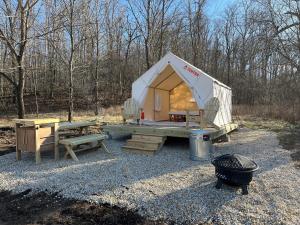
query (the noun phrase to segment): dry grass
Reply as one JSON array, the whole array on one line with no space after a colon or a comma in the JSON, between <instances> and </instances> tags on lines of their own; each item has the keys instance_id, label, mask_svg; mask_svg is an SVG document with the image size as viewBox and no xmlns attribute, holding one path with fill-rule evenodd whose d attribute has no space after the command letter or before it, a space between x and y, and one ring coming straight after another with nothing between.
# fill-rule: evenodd
<instances>
[{"instance_id":1,"label":"dry grass","mask_svg":"<svg viewBox=\"0 0 300 225\"><path fill-rule=\"evenodd\" d=\"M270 119L271 118L277 120L282 120L287 121L291 123L295 123L300 120L300 105L296 105L293 107L289 105L290 106L282 105L257 105L253 106L249 105L234 105L233 108L233 115L238 116L251 116Z\"/></svg>"},{"instance_id":2,"label":"dry grass","mask_svg":"<svg viewBox=\"0 0 300 225\"><path fill-rule=\"evenodd\" d=\"M93 111L80 111L74 112L74 116L73 120L75 121L88 120L86 121L96 120L101 123L118 123L122 121L121 110L120 106L116 106L118 107L112 107L105 109L103 109L100 113L100 115L96 116L95 115ZM39 114L39 117L35 114L26 114L26 118L59 118L61 122L62 121L67 121L68 113L65 111L58 111L60 112L45 113ZM13 126L13 119L17 119L17 115L6 115L8 116L4 116L0 117L0 126Z\"/></svg>"},{"instance_id":3,"label":"dry grass","mask_svg":"<svg viewBox=\"0 0 300 225\"><path fill-rule=\"evenodd\" d=\"M238 116L240 117L236 118L237 122L241 125L255 130L258 129L270 130L271 131L278 132L290 127L293 127L294 125L286 121L273 119L268 119L260 117L250 116Z\"/></svg>"}]
</instances>

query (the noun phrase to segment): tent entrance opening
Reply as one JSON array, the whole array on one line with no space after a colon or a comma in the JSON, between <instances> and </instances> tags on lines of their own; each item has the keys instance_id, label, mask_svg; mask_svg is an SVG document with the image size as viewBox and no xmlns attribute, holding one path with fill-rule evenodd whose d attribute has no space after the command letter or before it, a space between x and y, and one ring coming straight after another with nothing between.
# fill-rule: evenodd
<instances>
[{"instance_id":1,"label":"tent entrance opening","mask_svg":"<svg viewBox=\"0 0 300 225\"><path fill-rule=\"evenodd\" d=\"M145 120L156 121L173 121L184 122L185 120L186 111L193 113L199 113L199 108L196 103L194 98L192 92L188 86L183 80L173 69L169 64L154 80L148 88L148 92L145 100L143 108L144 112Z\"/></svg>"}]
</instances>

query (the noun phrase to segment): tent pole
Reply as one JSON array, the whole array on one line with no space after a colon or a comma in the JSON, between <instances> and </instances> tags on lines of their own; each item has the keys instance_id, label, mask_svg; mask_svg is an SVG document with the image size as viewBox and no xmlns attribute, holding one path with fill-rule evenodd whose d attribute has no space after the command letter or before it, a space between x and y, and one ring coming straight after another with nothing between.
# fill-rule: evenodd
<instances>
[{"instance_id":1,"label":"tent pole","mask_svg":"<svg viewBox=\"0 0 300 225\"><path fill-rule=\"evenodd\" d=\"M153 107L154 105L153 112L154 114L153 115L154 120L153 118L154 122L155 120L155 112L156 114L155 105L156 104L155 97L155 92L156 88L152 88L154 89L153 93L154 97L153 100L154 102Z\"/></svg>"},{"instance_id":2,"label":"tent pole","mask_svg":"<svg viewBox=\"0 0 300 225\"><path fill-rule=\"evenodd\" d=\"M170 95L171 91L170 90L168 91L169 95L169 111L168 109L169 113L170 113L171 109L170 99ZM170 114L169 115L169 122L170 120Z\"/></svg>"}]
</instances>

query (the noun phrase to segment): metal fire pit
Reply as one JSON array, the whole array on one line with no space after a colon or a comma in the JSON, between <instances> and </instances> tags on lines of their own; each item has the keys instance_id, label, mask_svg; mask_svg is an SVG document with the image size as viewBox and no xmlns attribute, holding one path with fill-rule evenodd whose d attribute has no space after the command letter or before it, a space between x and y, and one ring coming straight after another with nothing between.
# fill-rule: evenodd
<instances>
[{"instance_id":1,"label":"metal fire pit","mask_svg":"<svg viewBox=\"0 0 300 225\"><path fill-rule=\"evenodd\" d=\"M234 186L241 186L243 195L248 194L248 186L252 179L254 170L255 172L258 168L258 165L253 161L241 155L237 154L228 154L217 157L211 161L215 168L215 174L218 179L216 186L217 189L221 189L222 183L228 184Z\"/></svg>"}]
</instances>

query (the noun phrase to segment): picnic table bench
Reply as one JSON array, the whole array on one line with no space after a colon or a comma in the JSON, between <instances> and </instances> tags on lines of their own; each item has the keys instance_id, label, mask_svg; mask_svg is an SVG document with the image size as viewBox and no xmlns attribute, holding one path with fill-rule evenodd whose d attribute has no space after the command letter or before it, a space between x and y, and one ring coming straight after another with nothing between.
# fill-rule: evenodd
<instances>
[{"instance_id":1,"label":"picnic table bench","mask_svg":"<svg viewBox=\"0 0 300 225\"><path fill-rule=\"evenodd\" d=\"M65 146L65 147L67 151L65 155L65 159L69 154L71 156L73 160L78 161L78 159L75 153L78 152L84 151L93 148L98 147L102 147L106 152L110 153L106 146L103 142L107 137L107 135L101 134L92 134L90 135L86 135L78 137L70 138L59 140L59 143ZM79 148L80 145L84 145L85 144L89 144L90 146L81 148ZM91 146L91 144L95 142L97 142L97 145L95 146Z\"/></svg>"}]
</instances>

